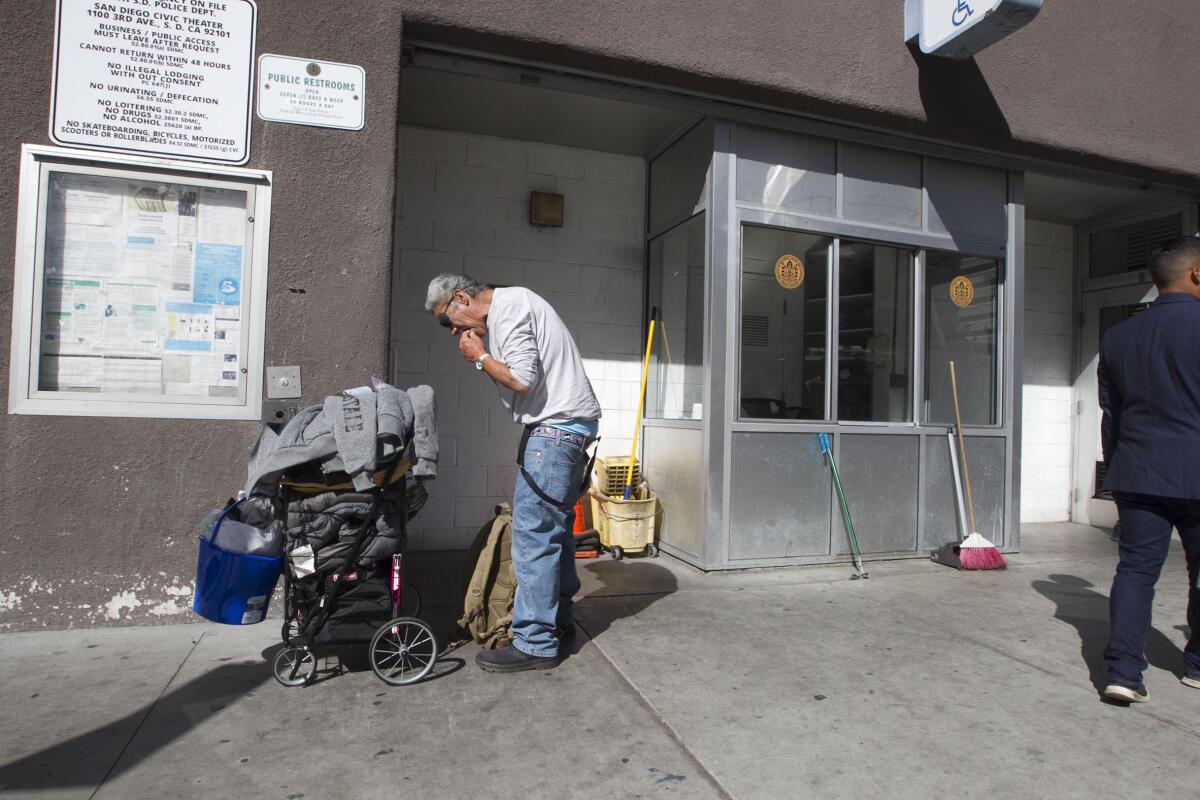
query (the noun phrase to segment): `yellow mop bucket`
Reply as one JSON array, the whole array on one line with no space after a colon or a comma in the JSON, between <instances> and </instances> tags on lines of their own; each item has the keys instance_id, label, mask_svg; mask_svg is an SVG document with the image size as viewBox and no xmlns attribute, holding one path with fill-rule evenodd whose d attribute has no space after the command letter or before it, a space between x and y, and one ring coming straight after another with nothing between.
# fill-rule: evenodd
<instances>
[{"instance_id":1,"label":"yellow mop bucket","mask_svg":"<svg viewBox=\"0 0 1200 800\"><path fill-rule=\"evenodd\" d=\"M659 508L657 496L647 489L639 493L639 498L627 500L607 496L593 489L589 493L593 524L599 535L602 546L610 551L614 559L621 559L625 553L644 551L646 555L653 556L657 554L655 539L655 524Z\"/></svg>"}]
</instances>

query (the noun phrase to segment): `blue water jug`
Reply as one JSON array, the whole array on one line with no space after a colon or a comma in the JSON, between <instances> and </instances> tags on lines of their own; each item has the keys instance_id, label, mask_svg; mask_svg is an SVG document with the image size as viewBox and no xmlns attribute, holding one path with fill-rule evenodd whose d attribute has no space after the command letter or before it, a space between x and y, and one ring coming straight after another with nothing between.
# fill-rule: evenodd
<instances>
[{"instance_id":1,"label":"blue water jug","mask_svg":"<svg viewBox=\"0 0 1200 800\"><path fill-rule=\"evenodd\" d=\"M228 506L213 524L213 530L210 540L199 536L199 544L193 612L210 621L232 625L255 624L265 618L270 600L283 567L284 555L270 556L236 553L224 550L217 543L222 522L240 505L241 501Z\"/></svg>"}]
</instances>

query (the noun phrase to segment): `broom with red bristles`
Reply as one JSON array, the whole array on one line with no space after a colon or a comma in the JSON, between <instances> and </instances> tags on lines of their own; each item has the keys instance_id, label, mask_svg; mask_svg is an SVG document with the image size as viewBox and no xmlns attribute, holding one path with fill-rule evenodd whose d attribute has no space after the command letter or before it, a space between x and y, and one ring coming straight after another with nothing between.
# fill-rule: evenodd
<instances>
[{"instance_id":1,"label":"broom with red bristles","mask_svg":"<svg viewBox=\"0 0 1200 800\"><path fill-rule=\"evenodd\" d=\"M966 570L989 570L1006 568L1006 563L1001 553L992 543L977 532L975 515L960 412L956 378L955 363L950 360L949 365L956 422L956 428L969 517L971 533L960 543L958 555L962 568Z\"/></svg>"}]
</instances>

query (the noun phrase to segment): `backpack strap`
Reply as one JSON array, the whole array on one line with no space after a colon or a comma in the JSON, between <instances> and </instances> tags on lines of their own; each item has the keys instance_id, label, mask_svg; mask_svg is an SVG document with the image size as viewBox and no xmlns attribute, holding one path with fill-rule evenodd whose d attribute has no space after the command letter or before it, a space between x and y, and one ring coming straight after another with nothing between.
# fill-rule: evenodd
<instances>
[{"instance_id":1,"label":"backpack strap","mask_svg":"<svg viewBox=\"0 0 1200 800\"><path fill-rule=\"evenodd\" d=\"M524 463L527 445L534 426L528 425L524 427L519 446L517 457L517 464L523 478L531 490L542 500L564 512L570 513L573 509L574 503L567 503L553 498L540 488L526 469ZM577 494L581 494L589 487L591 473L597 457L598 445L592 453ZM592 444L597 446L601 437L597 437Z\"/></svg>"},{"instance_id":2,"label":"backpack strap","mask_svg":"<svg viewBox=\"0 0 1200 800\"><path fill-rule=\"evenodd\" d=\"M512 616L511 612L504 617L498 620L492 627L478 636L476 640L486 648L499 647L505 646L512 638L508 633L511 624Z\"/></svg>"}]
</instances>

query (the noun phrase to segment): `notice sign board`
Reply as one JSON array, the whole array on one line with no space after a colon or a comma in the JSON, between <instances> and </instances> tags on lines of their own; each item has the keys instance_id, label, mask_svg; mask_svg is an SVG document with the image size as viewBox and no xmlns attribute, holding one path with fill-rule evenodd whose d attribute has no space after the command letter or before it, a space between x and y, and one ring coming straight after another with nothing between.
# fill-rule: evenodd
<instances>
[{"instance_id":1,"label":"notice sign board","mask_svg":"<svg viewBox=\"0 0 1200 800\"><path fill-rule=\"evenodd\" d=\"M365 121L365 71L359 66L267 54L259 56L257 114L263 120L361 131Z\"/></svg>"},{"instance_id":2,"label":"notice sign board","mask_svg":"<svg viewBox=\"0 0 1200 800\"><path fill-rule=\"evenodd\" d=\"M56 143L130 153L243 165L249 158L249 122L257 8L252 0L58 0L50 136Z\"/></svg>"}]
</instances>

